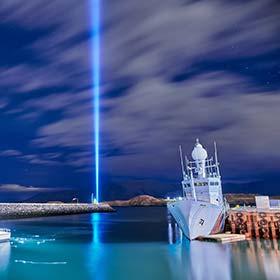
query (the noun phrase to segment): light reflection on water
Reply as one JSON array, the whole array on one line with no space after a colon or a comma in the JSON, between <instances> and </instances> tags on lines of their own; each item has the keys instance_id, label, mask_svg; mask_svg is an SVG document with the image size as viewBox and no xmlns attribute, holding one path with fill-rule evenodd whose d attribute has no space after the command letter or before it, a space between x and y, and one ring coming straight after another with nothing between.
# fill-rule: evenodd
<instances>
[{"instance_id":1,"label":"light reflection on water","mask_svg":"<svg viewBox=\"0 0 280 280\"><path fill-rule=\"evenodd\" d=\"M3 222L0 226L12 228L13 241L9 243L0 244L0 280L47 280L70 279L88 280L95 279L99 280L116 279L126 280L137 279L179 279L224 279L280 279L280 253L278 241L248 241L231 244L221 244L195 241L191 242L184 238L180 230L171 217L167 215L166 208L130 208L120 209L117 213L45 218Z\"/></svg>"}]
</instances>

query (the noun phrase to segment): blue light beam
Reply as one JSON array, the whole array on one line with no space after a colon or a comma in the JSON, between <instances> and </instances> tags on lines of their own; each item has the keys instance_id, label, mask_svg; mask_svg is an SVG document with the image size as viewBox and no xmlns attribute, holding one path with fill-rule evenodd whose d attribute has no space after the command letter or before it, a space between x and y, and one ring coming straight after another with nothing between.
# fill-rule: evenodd
<instances>
[{"instance_id":1,"label":"blue light beam","mask_svg":"<svg viewBox=\"0 0 280 280\"><path fill-rule=\"evenodd\" d=\"M92 34L91 38L92 46L92 65L93 73L92 71L93 89L93 110L94 110L93 114L94 118L93 122L94 126L94 137L95 143L94 147L95 161L95 194L97 202L101 201L100 200L100 179L99 175L100 167L100 153L99 155L100 147L100 0L91 0L91 25L92 23L91 30Z\"/></svg>"}]
</instances>

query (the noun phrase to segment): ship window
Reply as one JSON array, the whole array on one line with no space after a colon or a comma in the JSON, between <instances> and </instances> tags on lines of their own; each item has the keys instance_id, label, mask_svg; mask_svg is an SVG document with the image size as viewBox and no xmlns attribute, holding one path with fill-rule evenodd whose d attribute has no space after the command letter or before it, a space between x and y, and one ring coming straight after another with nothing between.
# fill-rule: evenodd
<instances>
[{"instance_id":1,"label":"ship window","mask_svg":"<svg viewBox=\"0 0 280 280\"><path fill-rule=\"evenodd\" d=\"M210 182L210 184L212 187L215 183L214 182Z\"/></svg>"}]
</instances>

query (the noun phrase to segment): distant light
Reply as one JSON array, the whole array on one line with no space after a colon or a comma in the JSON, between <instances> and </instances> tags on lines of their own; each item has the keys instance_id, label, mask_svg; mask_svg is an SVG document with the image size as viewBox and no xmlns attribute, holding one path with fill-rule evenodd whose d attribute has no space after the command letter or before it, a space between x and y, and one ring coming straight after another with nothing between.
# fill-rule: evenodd
<instances>
[{"instance_id":1,"label":"distant light","mask_svg":"<svg viewBox=\"0 0 280 280\"><path fill-rule=\"evenodd\" d=\"M93 110L94 110L93 114L94 120L93 119L94 127L94 137L95 145L94 149L95 159L95 194L97 202L99 202L100 196L99 190L100 186L100 179L99 175L100 167L100 153L99 155L100 147L100 88L100 0L91 0L91 21L92 27L91 31L92 37L92 66L93 72L92 76L93 84Z\"/></svg>"}]
</instances>

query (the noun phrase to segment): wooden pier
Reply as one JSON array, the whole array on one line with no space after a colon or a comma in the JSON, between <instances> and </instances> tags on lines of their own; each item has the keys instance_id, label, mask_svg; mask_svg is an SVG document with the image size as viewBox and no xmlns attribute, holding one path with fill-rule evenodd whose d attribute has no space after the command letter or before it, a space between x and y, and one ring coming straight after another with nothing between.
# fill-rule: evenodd
<instances>
[{"instance_id":1,"label":"wooden pier","mask_svg":"<svg viewBox=\"0 0 280 280\"><path fill-rule=\"evenodd\" d=\"M230 209L228 213L229 214L228 221L229 230L234 234L244 234L247 238L251 238L256 237L254 238L275 239L280 239L280 209L257 210L256 208L242 208L240 209Z\"/></svg>"},{"instance_id":2,"label":"wooden pier","mask_svg":"<svg viewBox=\"0 0 280 280\"><path fill-rule=\"evenodd\" d=\"M217 242L224 243L230 243L239 241L243 241L246 240L246 236L243 234L235 234L227 233L224 233L220 234L215 234L202 237L198 238L198 240L203 241Z\"/></svg>"}]
</instances>

